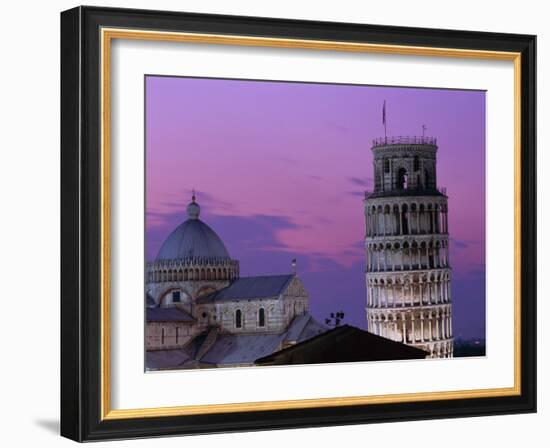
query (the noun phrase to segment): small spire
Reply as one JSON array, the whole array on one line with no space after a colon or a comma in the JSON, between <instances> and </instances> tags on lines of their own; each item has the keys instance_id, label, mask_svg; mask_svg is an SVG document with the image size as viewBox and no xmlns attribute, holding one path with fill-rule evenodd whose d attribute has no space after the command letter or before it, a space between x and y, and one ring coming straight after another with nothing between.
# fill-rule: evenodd
<instances>
[{"instance_id":1,"label":"small spire","mask_svg":"<svg viewBox=\"0 0 550 448\"><path fill-rule=\"evenodd\" d=\"M291 262L291 272L292 274L296 274L296 258L293 258Z\"/></svg>"},{"instance_id":2,"label":"small spire","mask_svg":"<svg viewBox=\"0 0 550 448\"><path fill-rule=\"evenodd\" d=\"M196 193L194 188L193 187L192 194L192 201L187 207L187 215L189 219L199 219L200 213L200 207L198 203L196 201Z\"/></svg>"}]
</instances>

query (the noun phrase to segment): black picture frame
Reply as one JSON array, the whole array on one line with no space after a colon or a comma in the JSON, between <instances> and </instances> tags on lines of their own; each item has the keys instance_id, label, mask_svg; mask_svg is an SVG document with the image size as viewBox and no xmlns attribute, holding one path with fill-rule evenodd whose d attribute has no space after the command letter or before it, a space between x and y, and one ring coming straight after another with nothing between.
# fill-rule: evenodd
<instances>
[{"instance_id":1,"label":"black picture frame","mask_svg":"<svg viewBox=\"0 0 550 448\"><path fill-rule=\"evenodd\" d=\"M536 48L536 36L526 35L321 22L92 7L78 7L61 13L61 421L61 435L79 441L305 427L536 412ZM101 232L100 135L101 129L100 112L100 31L102 27L240 35L263 37L373 43L425 47L454 48L521 53L521 261L521 360L521 394L512 396L277 410L101 420L101 264L100 241Z\"/></svg>"}]
</instances>

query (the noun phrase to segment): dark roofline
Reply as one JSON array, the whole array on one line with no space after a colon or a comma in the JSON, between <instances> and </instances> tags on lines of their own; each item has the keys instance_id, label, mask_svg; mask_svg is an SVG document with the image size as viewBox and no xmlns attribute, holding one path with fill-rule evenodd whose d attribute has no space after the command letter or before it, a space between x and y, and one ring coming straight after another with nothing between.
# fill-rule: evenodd
<instances>
[{"instance_id":1,"label":"dark roofline","mask_svg":"<svg viewBox=\"0 0 550 448\"><path fill-rule=\"evenodd\" d=\"M342 333L353 330L363 333L367 333L374 340L378 340L388 346L392 346L397 348L400 350L408 350L411 354L416 352L417 359L424 358L429 355L429 353L421 349L382 337L361 329L345 324L322 333L299 343L295 344L264 357L255 360L255 364L267 364L273 361L278 357L283 356L298 350L319 340ZM411 359L409 358L400 358L403 359ZM286 362L284 365L288 365Z\"/></svg>"}]
</instances>

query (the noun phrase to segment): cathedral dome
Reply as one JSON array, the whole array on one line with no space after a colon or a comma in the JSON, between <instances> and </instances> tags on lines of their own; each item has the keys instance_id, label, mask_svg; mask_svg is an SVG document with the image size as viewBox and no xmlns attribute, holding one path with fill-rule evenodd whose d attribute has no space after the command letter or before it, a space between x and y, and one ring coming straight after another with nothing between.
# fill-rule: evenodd
<instances>
[{"instance_id":1,"label":"cathedral dome","mask_svg":"<svg viewBox=\"0 0 550 448\"><path fill-rule=\"evenodd\" d=\"M199 219L200 211L200 207L193 194L192 202L187 206L187 213L188 219L178 226L167 238L162 245L155 260L197 259L214 260L218 261L231 259L224 244L217 234L206 224Z\"/></svg>"}]
</instances>

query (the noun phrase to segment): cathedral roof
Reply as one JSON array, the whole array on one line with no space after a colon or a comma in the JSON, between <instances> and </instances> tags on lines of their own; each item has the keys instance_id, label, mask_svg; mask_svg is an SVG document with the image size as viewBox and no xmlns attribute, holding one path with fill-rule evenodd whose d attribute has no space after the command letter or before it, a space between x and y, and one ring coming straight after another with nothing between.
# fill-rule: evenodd
<instances>
[{"instance_id":1,"label":"cathedral roof","mask_svg":"<svg viewBox=\"0 0 550 448\"><path fill-rule=\"evenodd\" d=\"M218 235L206 224L199 219L200 213L200 207L193 194L192 202L187 206L187 215L188 219L178 226L167 238L162 245L156 257L156 261L165 260L194 259L201 259L218 261L231 259L224 244Z\"/></svg>"},{"instance_id":2,"label":"cathedral roof","mask_svg":"<svg viewBox=\"0 0 550 448\"><path fill-rule=\"evenodd\" d=\"M148 322L193 322L196 320L183 310L174 307L172 308L147 308L146 313L146 318Z\"/></svg>"},{"instance_id":3,"label":"cathedral roof","mask_svg":"<svg viewBox=\"0 0 550 448\"><path fill-rule=\"evenodd\" d=\"M285 337L286 341L294 343L299 341L303 341L326 331L328 328L318 322L308 313L302 315L295 317L288 328Z\"/></svg>"},{"instance_id":4,"label":"cathedral roof","mask_svg":"<svg viewBox=\"0 0 550 448\"><path fill-rule=\"evenodd\" d=\"M146 351L146 367L149 369L162 369L173 368L181 365L193 359L186 350L182 349L175 350L164 350Z\"/></svg>"},{"instance_id":5,"label":"cathedral roof","mask_svg":"<svg viewBox=\"0 0 550 448\"><path fill-rule=\"evenodd\" d=\"M289 342L294 343L303 341L327 331L327 328L320 324L309 314L304 314L293 319L287 331L280 334L228 334L220 335L216 341L208 351L200 359L201 362L220 366L242 364L252 364L256 359L267 356L278 350L284 342Z\"/></svg>"},{"instance_id":6,"label":"cathedral roof","mask_svg":"<svg viewBox=\"0 0 550 448\"><path fill-rule=\"evenodd\" d=\"M284 275L271 275L265 276L243 277L234 280L230 285L225 288L198 299L200 303L216 302L221 301L244 299L263 298L274 298L279 296L287 287L295 276L294 274L288 274Z\"/></svg>"}]
</instances>

